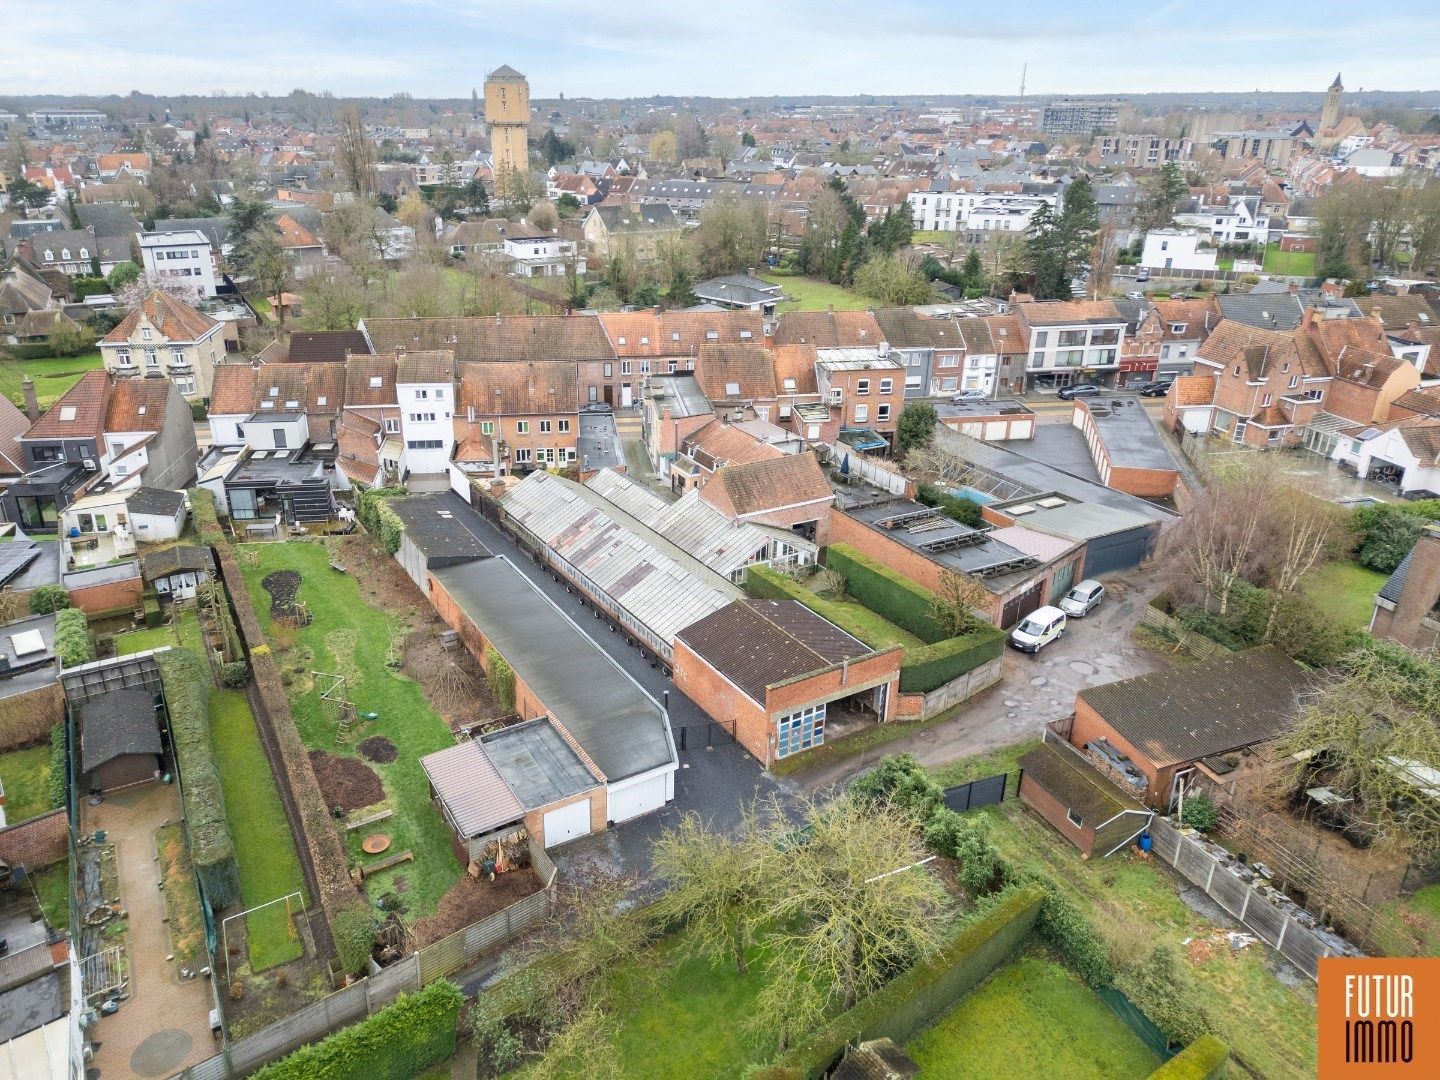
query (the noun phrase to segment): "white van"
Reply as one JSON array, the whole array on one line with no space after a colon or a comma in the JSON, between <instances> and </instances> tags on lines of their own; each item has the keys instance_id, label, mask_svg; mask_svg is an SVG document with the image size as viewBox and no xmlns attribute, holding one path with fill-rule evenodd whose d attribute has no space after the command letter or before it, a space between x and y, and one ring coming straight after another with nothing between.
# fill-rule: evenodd
<instances>
[{"instance_id":1,"label":"white van","mask_svg":"<svg viewBox=\"0 0 1440 1080\"><path fill-rule=\"evenodd\" d=\"M1009 639L1012 646L1026 653L1036 653L1046 645L1064 635L1067 619L1066 613L1058 607L1046 606L1037 609L1023 619L1012 631Z\"/></svg>"},{"instance_id":2,"label":"white van","mask_svg":"<svg viewBox=\"0 0 1440 1080\"><path fill-rule=\"evenodd\" d=\"M1059 602L1059 607L1070 617L1083 618L1098 605L1105 592L1105 586L1099 581L1092 579L1085 579L1075 585Z\"/></svg>"}]
</instances>

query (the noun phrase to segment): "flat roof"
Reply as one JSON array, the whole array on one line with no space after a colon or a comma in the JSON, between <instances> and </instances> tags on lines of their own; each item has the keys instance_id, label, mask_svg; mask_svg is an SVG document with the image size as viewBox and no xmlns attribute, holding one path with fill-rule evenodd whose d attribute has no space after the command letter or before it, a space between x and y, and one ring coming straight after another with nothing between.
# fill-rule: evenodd
<instances>
[{"instance_id":1,"label":"flat roof","mask_svg":"<svg viewBox=\"0 0 1440 1080\"><path fill-rule=\"evenodd\" d=\"M1003 399L955 402L946 396L931 400L939 417L962 416L971 418L1008 417L1034 415L1033 411L1019 401L1012 399Z\"/></svg>"},{"instance_id":2,"label":"flat roof","mask_svg":"<svg viewBox=\"0 0 1440 1080\"><path fill-rule=\"evenodd\" d=\"M646 386L645 392L651 399L668 407L673 418L712 414L714 410L694 375L689 373L653 374Z\"/></svg>"},{"instance_id":3,"label":"flat roof","mask_svg":"<svg viewBox=\"0 0 1440 1080\"><path fill-rule=\"evenodd\" d=\"M0 650L10 661L10 668L0 678L0 699L21 695L56 682L59 666L54 650L54 643L56 618L54 614L42 614L0 625ZM38 632L44 648L43 652L21 652L26 644L33 642L30 632Z\"/></svg>"},{"instance_id":4,"label":"flat roof","mask_svg":"<svg viewBox=\"0 0 1440 1080\"><path fill-rule=\"evenodd\" d=\"M1083 408L1089 411L1112 464L1118 467L1176 471L1176 465L1158 430L1138 398L1130 396L1107 397L1077 404L1077 408Z\"/></svg>"},{"instance_id":5,"label":"flat roof","mask_svg":"<svg viewBox=\"0 0 1440 1080\"><path fill-rule=\"evenodd\" d=\"M548 717L541 717L482 735L479 740L491 762L527 811L565 799L596 787L600 782Z\"/></svg>"},{"instance_id":6,"label":"flat roof","mask_svg":"<svg viewBox=\"0 0 1440 1080\"><path fill-rule=\"evenodd\" d=\"M435 578L605 776L611 783L677 762L665 711L646 691L504 556L431 571Z\"/></svg>"},{"instance_id":7,"label":"flat roof","mask_svg":"<svg viewBox=\"0 0 1440 1080\"><path fill-rule=\"evenodd\" d=\"M454 513L456 502L463 502L458 495L448 492L415 495L387 500L387 504L405 524L405 534L427 559L427 569L490 557L492 553Z\"/></svg>"},{"instance_id":8,"label":"flat roof","mask_svg":"<svg viewBox=\"0 0 1440 1080\"><path fill-rule=\"evenodd\" d=\"M295 449L253 450L244 455L225 478L226 485L306 484L325 481L325 459L312 455L310 445Z\"/></svg>"},{"instance_id":9,"label":"flat roof","mask_svg":"<svg viewBox=\"0 0 1440 1080\"><path fill-rule=\"evenodd\" d=\"M908 499L895 498L849 509L845 512L891 539L949 568L980 577L992 591L1003 591L1005 578L1029 571L1040 565L1041 560L993 537L988 529L975 529L952 520L934 509Z\"/></svg>"},{"instance_id":10,"label":"flat roof","mask_svg":"<svg viewBox=\"0 0 1440 1080\"><path fill-rule=\"evenodd\" d=\"M589 470L616 469L625 465L624 453L613 412L581 411L578 418L578 446L582 469Z\"/></svg>"},{"instance_id":11,"label":"flat roof","mask_svg":"<svg viewBox=\"0 0 1440 1080\"><path fill-rule=\"evenodd\" d=\"M1075 501L1054 493L988 504L994 509L1004 512L1017 507L1034 507L1015 516L1016 522L1023 522L1024 527L1079 541L1085 541L1136 529L1154 527L1155 521L1127 511L1087 502Z\"/></svg>"}]
</instances>

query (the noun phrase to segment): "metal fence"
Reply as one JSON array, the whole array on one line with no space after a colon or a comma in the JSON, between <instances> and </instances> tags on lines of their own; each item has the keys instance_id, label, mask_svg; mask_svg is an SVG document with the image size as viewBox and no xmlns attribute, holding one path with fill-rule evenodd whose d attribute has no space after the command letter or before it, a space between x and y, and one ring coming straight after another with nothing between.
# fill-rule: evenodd
<instances>
[{"instance_id":1,"label":"metal fence","mask_svg":"<svg viewBox=\"0 0 1440 1080\"><path fill-rule=\"evenodd\" d=\"M944 800L946 807L954 811L961 812L997 804L1005 799L1008 785L1009 773L1002 773L945 789Z\"/></svg>"},{"instance_id":2,"label":"metal fence","mask_svg":"<svg viewBox=\"0 0 1440 1080\"><path fill-rule=\"evenodd\" d=\"M1272 947L1314 981L1317 977L1319 959L1332 955L1361 955L1354 947L1322 927L1315 919L1257 876L1248 882L1204 844L1178 831L1167 819L1155 818L1150 825L1154 855L1202 889L1245 928Z\"/></svg>"},{"instance_id":3,"label":"metal fence","mask_svg":"<svg viewBox=\"0 0 1440 1080\"><path fill-rule=\"evenodd\" d=\"M411 992L463 968L491 949L546 919L552 904L556 868L544 851L531 839L529 843L532 867L545 885L539 891L494 914L369 975L266 1028L234 1043L221 1053L175 1075L174 1080L228 1080L244 1076L306 1044L314 1042L385 1007L403 993Z\"/></svg>"}]
</instances>

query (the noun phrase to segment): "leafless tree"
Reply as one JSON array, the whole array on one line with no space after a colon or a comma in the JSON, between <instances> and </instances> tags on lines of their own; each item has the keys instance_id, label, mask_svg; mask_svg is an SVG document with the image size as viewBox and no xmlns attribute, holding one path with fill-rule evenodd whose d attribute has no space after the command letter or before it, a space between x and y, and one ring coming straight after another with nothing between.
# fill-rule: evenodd
<instances>
[{"instance_id":1,"label":"leafless tree","mask_svg":"<svg viewBox=\"0 0 1440 1080\"><path fill-rule=\"evenodd\" d=\"M987 615L990 593L976 577L943 569L930 608L930 615L951 638L967 634L990 624Z\"/></svg>"},{"instance_id":2,"label":"leafless tree","mask_svg":"<svg viewBox=\"0 0 1440 1080\"><path fill-rule=\"evenodd\" d=\"M367 134L358 109L353 103L342 108L340 119L340 129L336 149L336 164L345 189L362 196L373 194L375 187L375 169L377 162L376 146Z\"/></svg>"}]
</instances>

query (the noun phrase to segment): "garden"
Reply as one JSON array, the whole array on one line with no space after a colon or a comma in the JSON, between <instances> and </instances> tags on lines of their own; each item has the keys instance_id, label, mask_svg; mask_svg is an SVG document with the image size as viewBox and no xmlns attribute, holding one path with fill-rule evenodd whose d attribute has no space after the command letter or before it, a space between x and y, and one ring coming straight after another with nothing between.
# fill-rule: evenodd
<instances>
[{"instance_id":1,"label":"garden","mask_svg":"<svg viewBox=\"0 0 1440 1080\"><path fill-rule=\"evenodd\" d=\"M861 294L845 287L819 279L794 275L772 273L760 274L761 279L779 286L790 301L780 305L779 311L865 310L873 306L873 301Z\"/></svg>"},{"instance_id":2,"label":"garden","mask_svg":"<svg viewBox=\"0 0 1440 1080\"><path fill-rule=\"evenodd\" d=\"M0 358L0 393L24 409L23 381L26 374L34 381L38 403L42 409L48 409L88 371L102 367L102 356L97 350L73 357L52 357L28 360L15 360Z\"/></svg>"},{"instance_id":3,"label":"garden","mask_svg":"<svg viewBox=\"0 0 1440 1080\"><path fill-rule=\"evenodd\" d=\"M355 536L334 547L303 541L241 546L237 550L247 588L285 682L299 734L309 754L326 804L336 817L353 868L363 876L367 893L384 910L394 912L409 926L436 914L452 888L467 897L473 892L450 845L450 830L432 804L420 757L453 744L452 727L427 698L426 687L412 677L415 637L433 635L436 618L393 560L383 557L365 536ZM453 926L426 925L438 937L472 921L464 904L447 904ZM384 855L369 855L362 846L366 837L380 832L390 841ZM457 694L488 710L482 687L473 681ZM432 678L439 669L442 657L429 657ZM331 567L333 558L350 570L345 574ZM352 830L347 824L369 820L370 824ZM421 625L433 633L416 635Z\"/></svg>"}]
</instances>

